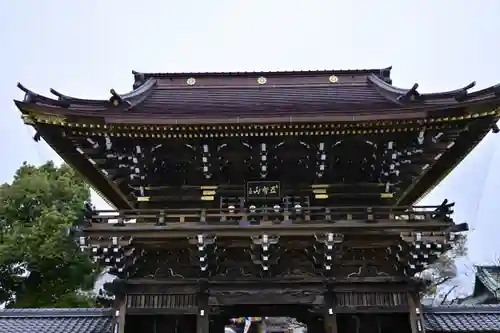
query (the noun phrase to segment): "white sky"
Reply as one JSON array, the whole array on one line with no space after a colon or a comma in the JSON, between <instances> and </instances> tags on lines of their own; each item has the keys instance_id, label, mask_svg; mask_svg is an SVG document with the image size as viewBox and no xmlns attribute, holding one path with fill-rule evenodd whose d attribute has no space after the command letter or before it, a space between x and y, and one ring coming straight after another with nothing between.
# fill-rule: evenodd
<instances>
[{"instance_id":1,"label":"white sky","mask_svg":"<svg viewBox=\"0 0 500 333\"><path fill-rule=\"evenodd\" d=\"M500 0L448 0L324 1L272 0L192 1L127 1L123 0L51 1L20 0L0 2L0 33L2 68L0 83L0 101L2 116L0 123L0 181L9 181L22 161L38 164L58 157L44 144L35 144L30 129L23 125L11 99L22 98L22 93L14 87L17 81L38 92L45 93L52 87L66 94L84 97L107 98L111 87L120 92L130 91L133 79L131 70L159 72L164 71L218 71L377 68L393 65L393 80L396 86L409 87L416 81L425 92L453 89L476 80L478 89L500 82ZM496 208L500 176L494 169L500 161L498 138L490 135L443 184L426 199L425 203L439 203L445 198L457 202L455 219L469 222L473 229L469 236L469 257L462 270L464 288L470 289L472 279L465 276L471 263L492 263L500 252L499 231ZM96 205L102 208L104 203L94 197Z\"/></svg>"}]
</instances>

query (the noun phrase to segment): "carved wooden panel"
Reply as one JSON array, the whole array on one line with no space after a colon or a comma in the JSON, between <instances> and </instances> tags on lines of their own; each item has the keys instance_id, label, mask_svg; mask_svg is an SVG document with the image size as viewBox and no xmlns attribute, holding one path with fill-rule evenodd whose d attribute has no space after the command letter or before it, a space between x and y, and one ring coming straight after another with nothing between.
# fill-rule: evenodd
<instances>
[{"instance_id":1,"label":"carved wooden panel","mask_svg":"<svg viewBox=\"0 0 500 333\"><path fill-rule=\"evenodd\" d=\"M127 308L138 309L188 309L197 307L197 302L196 295L192 294L139 294L135 295L127 295Z\"/></svg>"},{"instance_id":2,"label":"carved wooden panel","mask_svg":"<svg viewBox=\"0 0 500 333\"><path fill-rule=\"evenodd\" d=\"M336 294L336 303L337 307L391 307L389 308L396 307L408 306L407 293L403 292L341 292Z\"/></svg>"}]
</instances>

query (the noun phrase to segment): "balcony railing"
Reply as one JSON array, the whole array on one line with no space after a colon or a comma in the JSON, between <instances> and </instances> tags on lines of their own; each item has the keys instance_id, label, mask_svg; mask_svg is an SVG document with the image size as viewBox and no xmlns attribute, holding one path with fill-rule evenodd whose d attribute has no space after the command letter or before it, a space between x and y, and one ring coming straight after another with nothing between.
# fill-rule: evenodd
<instances>
[{"instance_id":1,"label":"balcony railing","mask_svg":"<svg viewBox=\"0 0 500 333\"><path fill-rule=\"evenodd\" d=\"M86 215L88 223L113 223L117 224L136 223L152 223L158 225L165 225L189 223L216 225L248 225L318 223L333 223L346 220L372 222L385 221L428 221L433 220L452 221L449 216L452 212L449 205L445 206L439 206L363 207L304 207L296 206L290 209L284 209L277 207L256 208L252 207L241 209L231 207L222 209L182 208L122 210L95 210Z\"/></svg>"}]
</instances>

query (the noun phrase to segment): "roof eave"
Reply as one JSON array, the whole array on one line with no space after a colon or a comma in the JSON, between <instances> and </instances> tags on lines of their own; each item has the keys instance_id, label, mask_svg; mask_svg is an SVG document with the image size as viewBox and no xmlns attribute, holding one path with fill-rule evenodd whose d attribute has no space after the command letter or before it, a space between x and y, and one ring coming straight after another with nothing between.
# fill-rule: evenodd
<instances>
[{"instance_id":1,"label":"roof eave","mask_svg":"<svg viewBox=\"0 0 500 333\"><path fill-rule=\"evenodd\" d=\"M248 116L243 117L235 113L233 117L212 115L205 117L199 115L188 117L173 117L167 112L145 114L136 108L127 110L113 107L103 108L79 108L75 107L65 108L54 105L40 104L24 101L14 101L17 107L25 114L33 113L51 116L101 119L107 123L153 124L164 125L223 124L268 123L294 123L317 122L364 122L384 120L392 120L416 118L425 118L432 112L447 109L455 109L474 108L486 103L493 103L500 106L500 97L492 100L484 99L477 99L461 103L426 105L406 105L383 110L357 109L346 111L336 111L312 113L300 113L294 112L285 117L272 115L253 117Z\"/></svg>"},{"instance_id":2,"label":"roof eave","mask_svg":"<svg viewBox=\"0 0 500 333\"><path fill-rule=\"evenodd\" d=\"M84 99L71 96L65 95L51 88L49 91L59 99L54 99L37 93L27 88L20 83L17 84L18 88L25 93L24 102L64 108L69 108L73 106L80 106L101 108L116 107L124 105L128 108L132 108L142 102L152 91L157 82L155 79L152 78L147 80L133 90L127 93L119 94L113 89L110 90L111 97L108 99Z\"/></svg>"},{"instance_id":3,"label":"roof eave","mask_svg":"<svg viewBox=\"0 0 500 333\"><path fill-rule=\"evenodd\" d=\"M368 82L374 85L381 94L389 100L404 105L412 104L417 105L439 100L439 104L455 104L465 102L471 99L487 99L500 97L500 84L494 85L478 91L470 93L468 92L476 85L475 81L472 82L463 87L454 90L432 93L419 93L417 90L419 86L417 82L409 89L400 88L396 87L380 78L379 76L373 74L367 77Z\"/></svg>"},{"instance_id":4,"label":"roof eave","mask_svg":"<svg viewBox=\"0 0 500 333\"><path fill-rule=\"evenodd\" d=\"M417 204L439 184L453 170L460 164L488 133L491 129L485 127L483 131L477 136L475 140L466 147L468 149L463 149L461 154L457 155L454 159L452 163L446 164L449 165L440 172L438 177L432 177L431 185L427 187L422 191L415 191L415 189L422 179L430 174L434 170L435 166L429 169L402 195L398 201L398 205L413 204ZM500 118L499 111L500 113L500 98L492 102L496 102L496 108L493 109L496 111L493 122L497 122ZM473 103L469 103L468 107L476 106L490 102L491 101L480 101L478 100Z\"/></svg>"}]
</instances>

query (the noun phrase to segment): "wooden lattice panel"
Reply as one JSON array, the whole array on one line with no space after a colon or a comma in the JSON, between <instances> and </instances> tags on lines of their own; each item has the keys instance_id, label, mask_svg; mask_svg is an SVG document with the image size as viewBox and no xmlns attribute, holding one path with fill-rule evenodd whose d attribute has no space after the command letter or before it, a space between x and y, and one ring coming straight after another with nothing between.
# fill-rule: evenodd
<instances>
[{"instance_id":1,"label":"wooden lattice panel","mask_svg":"<svg viewBox=\"0 0 500 333\"><path fill-rule=\"evenodd\" d=\"M127 308L138 309L185 309L196 308L197 304L196 295L190 294L172 294L168 295L164 294L142 294L138 295L127 295Z\"/></svg>"},{"instance_id":2,"label":"wooden lattice panel","mask_svg":"<svg viewBox=\"0 0 500 333\"><path fill-rule=\"evenodd\" d=\"M408 303L407 293L403 292L341 292L336 294L337 307L378 307L395 308L406 307Z\"/></svg>"}]
</instances>

